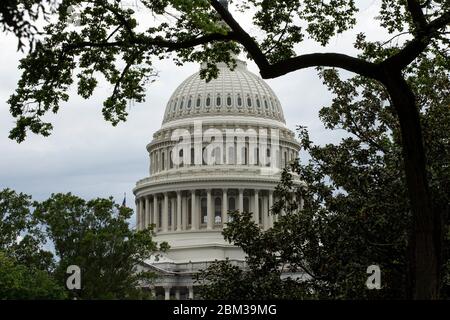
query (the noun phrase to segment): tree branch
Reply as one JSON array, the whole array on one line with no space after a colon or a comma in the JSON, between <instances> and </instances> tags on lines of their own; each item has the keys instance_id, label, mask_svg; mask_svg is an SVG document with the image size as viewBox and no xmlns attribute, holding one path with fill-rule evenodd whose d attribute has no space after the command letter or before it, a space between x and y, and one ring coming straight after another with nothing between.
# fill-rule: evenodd
<instances>
[{"instance_id":1,"label":"tree branch","mask_svg":"<svg viewBox=\"0 0 450 320\"><path fill-rule=\"evenodd\" d=\"M421 29L425 28L427 26L427 22L422 10L422 8L419 2L415 0L407 0L407 8L411 15L413 21L415 25L415 33L419 33Z\"/></svg>"},{"instance_id":2,"label":"tree branch","mask_svg":"<svg viewBox=\"0 0 450 320\"><path fill-rule=\"evenodd\" d=\"M445 12L443 15L437 18L425 26L415 38L407 43L405 47L400 51L396 54L386 59L382 64L388 70L393 68L399 70L403 69L413 61L415 60L420 53L424 51L430 42L433 36L434 36L438 33L440 29L444 28L450 24L450 12Z\"/></svg>"},{"instance_id":3,"label":"tree branch","mask_svg":"<svg viewBox=\"0 0 450 320\"><path fill-rule=\"evenodd\" d=\"M361 59L338 53L314 53L312 54L306 54L284 60L271 65L261 70L261 76L264 78L273 78L301 69L320 66L341 68L364 76L379 80L381 79L381 74L378 69L376 64Z\"/></svg>"},{"instance_id":4,"label":"tree branch","mask_svg":"<svg viewBox=\"0 0 450 320\"><path fill-rule=\"evenodd\" d=\"M302 55L284 60L271 65L257 43L240 25L229 12L226 8L225 8L216 0L211 0L211 4L235 34L238 42L246 49L260 69L261 76L266 79L273 78L301 69L319 66L337 67L379 80L379 74L377 71L376 65L361 59L348 56L343 54L333 53L318 53Z\"/></svg>"},{"instance_id":5,"label":"tree branch","mask_svg":"<svg viewBox=\"0 0 450 320\"><path fill-rule=\"evenodd\" d=\"M221 5L217 0L211 0L211 4L221 17L227 24L235 34L238 42L241 43L252 57L255 62L261 70L265 69L269 66L269 62L257 43L240 25L229 12L226 8Z\"/></svg>"}]
</instances>

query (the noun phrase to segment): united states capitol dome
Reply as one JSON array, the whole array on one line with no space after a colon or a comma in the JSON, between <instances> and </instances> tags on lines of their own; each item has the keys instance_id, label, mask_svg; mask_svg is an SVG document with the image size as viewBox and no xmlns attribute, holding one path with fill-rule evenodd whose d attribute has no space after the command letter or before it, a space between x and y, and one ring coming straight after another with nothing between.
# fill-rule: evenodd
<instances>
[{"instance_id":1,"label":"united states capitol dome","mask_svg":"<svg viewBox=\"0 0 450 320\"><path fill-rule=\"evenodd\" d=\"M270 213L276 199L275 191L281 177L282 169L298 157L300 146L293 131L287 127L280 102L271 88L258 76L248 71L245 61L237 60L237 67L231 71L225 63L218 64L219 77L208 82L200 78L200 71L187 78L175 90L167 104L161 127L155 132L146 147L149 164L148 174L137 182L133 191L136 198L136 226L139 231L152 226L155 241L168 243L170 248L161 258L143 261L142 268L159 274L156 281L148 285L158 299L194 299L198 284L193 280L196 273L204 269L213 261L227 259L236 266L244 268L246 264L245 254L243 250L224 239L222 232L230 220L229 212L252 212L252 220L264 231L273 227L280 215ZM159 107L164 108L165 100Z\"/></svg>"},{"instance_id":2,"label":"united states capitol dome","mask_svg":"<svg viewBox=\"0 0 450 320\"><path fill-rule=\"evenodd\" d=\"M187 78L175 91L169 100L164 114L163 125L174 120L197 117L222 115L225 116L247 116L270 119L285 123L284 117L280 102L271 88L258 76L248 70L245 61L237 60L237 67L231 71L225 63L218 64L219 72L218 78L211 80L209 83L200 77L200 71Z\"/></svg>"}]
</instances>

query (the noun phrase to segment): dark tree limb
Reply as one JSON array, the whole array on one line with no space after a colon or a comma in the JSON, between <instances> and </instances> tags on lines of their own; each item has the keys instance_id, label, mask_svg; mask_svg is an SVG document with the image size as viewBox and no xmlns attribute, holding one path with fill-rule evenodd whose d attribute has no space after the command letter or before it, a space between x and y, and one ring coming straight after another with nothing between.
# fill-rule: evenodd
<instances>
[{"instance_id":1,"label":"dark tree limb","mask_svg":"<svg viewBox=\"0 0 450 320\"><path fill-rule=\"evenodd\" d=\"M410 297L418 299L435 299L439 297L441 228L442 220L436 217L432 205L427 176L425 151L420 121L419 112L414 94L400 72L416 59L439 34L439 31L450 24L450 12L445 12L439 17L429 23L424 15L421 5L417 0L407 0L407 9L411 15L414 25L414 38L410 41L396 54L377 64L358 58L336 53L318 53L302 55L286 59L274 64L270 64L258 44L239 24L226 9L216 0L211 0L211 4L236 35L237 41L242 45L257 64L263 78L274 78L303 68L324 66L341 68L372 79L378 80L386 87L397 113L400 123L406 180L411 208L413 215L413 223L410 241L411 252L409 261L410 273Z\"/></svg>"}]
</instances>

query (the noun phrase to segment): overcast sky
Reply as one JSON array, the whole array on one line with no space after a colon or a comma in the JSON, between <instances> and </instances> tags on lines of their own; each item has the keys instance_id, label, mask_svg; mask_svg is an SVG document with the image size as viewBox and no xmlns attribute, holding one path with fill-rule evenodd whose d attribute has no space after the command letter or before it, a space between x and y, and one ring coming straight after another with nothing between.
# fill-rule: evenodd
<instances>
[{"instance_id":1,"label":"overcast sky","mask_svg":"<svg viewBox=\"0 0 450 320\"><path fill-rule=\"evenodd\" d=\"M195 64L188 64L178 68L169 60L155 63L160 75L156 82L149 85L146 102L129 106L129 120L114 127L104 120L101 111L103 99L113 90L109 85L101 84L91 98L86 100L79 97L72 90L71 99L63 105L57 115L51 117L54 128L52 135L48 137L29 135L25 142L19 144L7 138L9 131L13 126L14 120L10 115L6 101L15 89L20 73L17 67L21 54L16 51L16 38L0 33L0 116L0 190L7 187L32 195L35 200L42 200L57 192L70 192L88 199L96 197L113 196L118 202L122 201L124 192L127 192L127 204L134 206L132 191L136 181L148 175L148 156L145 147L152 139L152 134L160 128L166 104L172 93L181 82L200 68ZM310 129L311 139L317 143L335 142L338 136L335 132L326 131L318 118L318 110L323 106L330 104L332 97L318 77L313 68L292 73L277 79L267 81L278 96L282 104L288 127L294 130L297 124L305 125ZM374 18L378 10L378 0L366 0L361 2L356 31L366 33L372 39L383 39L383 33ZM355 54L353 47L356 32L352 31L334 38L326 49L321 48L308 41L301 48L301 53L320 51L331 51L351 54ZM249 63L249 69L258 74L257 68L253 63Z\"/></svg>"}]
</instances>

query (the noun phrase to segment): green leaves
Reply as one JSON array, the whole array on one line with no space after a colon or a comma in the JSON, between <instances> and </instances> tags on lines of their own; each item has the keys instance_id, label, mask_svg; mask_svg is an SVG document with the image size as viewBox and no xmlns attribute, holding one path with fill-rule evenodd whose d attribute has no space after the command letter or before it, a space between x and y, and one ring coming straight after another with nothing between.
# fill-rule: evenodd
<instances>
[{"instance_id":1,"label":"green leaves","mask_svg":"<svg viewBox=\"0 0 450 320\"><path fill-rule=\"evenodd\" d=\"M67 294L63 286L61 285L52 277L47 272L22 264L18 264L16 260L6 255L0 249L0 299L7 299L21 300L34 299L63 299L67 298Z\"/></svg>"},{"instance_id":2,"label":"green leaves","mask_svg":"<svg viewBox=\"0 0 450 320\"><path fill-rule=\"evenodd\" d=\"M311 156L308 161L293 164L283 172L274 196L277 200L271 209L273 214L284 213L272 229L262 232L251 219L252 213L230 213L233 219L223 233L228 241L241 247L247 255L247 269L238 270L226 262L218 262L204 271L198 279L204 285L202 292L204 298L224 299L244 297L248 299L270 298L310 299L406 299L409 287L408 242L412 217L403 168L399 124L384 88L375 82L358 76L343 80L335 69L319 70L324 83L334 95L332 105L321 108L320 117L326 128L333 130L344 130L349 135L336 144L317 145L313 143L306 127L299 125L298 132L303 148ZM423 57L408 70L408 78L421 103L421 117L427 149L428 169L434 209L445 218L445 231L450 230L448 216L450 170L449 123L449 70L445 69L441 55ZM374 264L381 267L382 290L368 290L365 284L367 267ZM446 272L441 282L442 297L449 297L449 242L447 238L444 246L445 258L442 267ZM302 273L306 278L299 280L281 278L281 270ZM297 200L303 198L304 205L301 211L299 201L294 201L294 193ZM422 70L433 70L428 74Z\"/></svg>"},{"instance_id":3,"label":"green leaves","mask_svg":"<svg viewBox=\"0 0 450 320\"><path fill-rule=\"evenodd\" d=\"M168 249L167 243L156 244L152 239L154 234L152 228L136 232L130 229L128 222L133 212L130 208L120 206L111 199L95 199L87 201L71 194L54 194L47 201L31 203L31 197L6 189L0 192L0 299L64 299L70 297L86 299L136 299L149 298L149 294L142 290L138 285L153 281L155 274L150 272L137 271L136 267L145 260ZM66 270L69 265L78 265L82 271L82 290L75 292L65 291ZM54 245L55 261L53 253L44 248L47 243Z\"/></svg>"},{"instance_id":4,"label":"green leaves","mask_svg":"<svg viewBox=\"0 0 450 320\"><path fill-rule=\"evenodd\" d=\"M140 281L147 281L155 276L147 273L135 273L135 266L147 259L158 251L165 250L166 244L159 246L152 241L153 231L149 229L136 232L130 229L127 221L131 216L132 210L114 203L111 199L97 199L86 201L71 194L54 194L51 198L36 206L35 214L47 228L47 233L50 239L54 243L56 253L60 260L57 270L57 277L62 281L65 277L65 271L68 265L77 265L81 268L83 277L83 285L81 290L75 294L80 298L87 299L97 299L140 298L142 294L138 286Z\"/></svg>"},{"instance_id":5,"label":"green leaves","mask_svg":"<svg viewBox=\"0 0 450 320\"><path fill-rule=\"evenodd\" d=\"M28 131L46 136L51 133L52 125L44 120L46 114L50 112L57 113L62 103L68 100L68 89L77 78L78 94L86 99L91 97L102 77L111 85L112 92L104 102L102 111L105 119L115 125L127 119L126 103L144 101L148 83L158 77L151 63L156 59L172 59L178 65L188 62L204 63L206 67L200 76L208 81L217 76L216 62L225 62L232 67L235 55L246 49L250 57L256 61L263 75L273 74L269 64L282 63L285 69L291 58L295 57L304 39L309 38L324 46L335 36L355 27L358 8L353 0L312 0L300 1L248 0L231 3L236 5L239 11L246 13L252 25L247 33L240 20L228 26L208 0L178 0L138 1L135 6L126 6L121 1L101 0L92 1L67 0L49 7L46 12L37 0L27 1L24 10L20 10L16 1L8 0L8 6L0 14L6 30L14 31L19 38L30 37L33 44L28 55L21 63L23 74L17 89L8 102L13 116L18 121L10 133L10 138L20 142L25 139ZM391 33L399 33L384 41L370 41L361 32L356 37L355 48L361 51L360 58L377 64L397 54L405 48L403 39L409 39L413 36L421 36L407 1L383 0L379 9L378 22ZM447 2L429 1L424 4L423 16L427 22L450 10ZM35 40L33 23L40 14L50 18L50 12L58 12L57 20L47 21L40 37ZM448 46L448 39L440 26L429 38L418 40L429 42L441 49ZM337 65L336 61L322 62L316 65ZM27 12L32 19L21 24ZM346 65L349 70L362 70Z\"/></svg>"}]
</instances>

